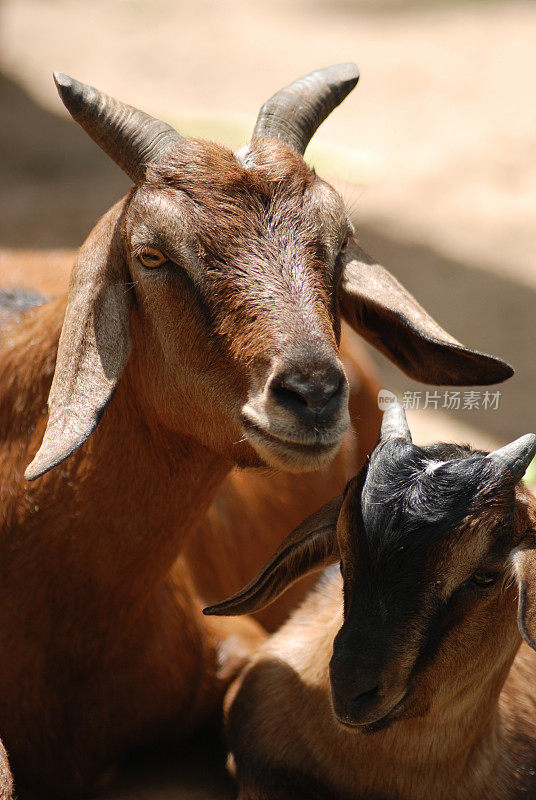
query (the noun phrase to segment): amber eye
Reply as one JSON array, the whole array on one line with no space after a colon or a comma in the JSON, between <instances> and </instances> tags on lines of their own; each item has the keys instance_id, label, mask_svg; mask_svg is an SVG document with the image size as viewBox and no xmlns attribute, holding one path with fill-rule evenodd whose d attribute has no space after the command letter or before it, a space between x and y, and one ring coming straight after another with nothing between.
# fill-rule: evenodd
<instances>
[{"instance_id":1,"label":"amber eye","mask_svg":"<svg viewBox=\"0 0 536 800\"><path fill-rule=\"evenodd\" d=\"M164 254L155 248L145 248L138 253L138 258L145 267L151 269L161 267L167 260Z\"/></svg>"},{"instance_id":2,"label":"amber eye","mask_svg":"<svg viewBox=\"0 0 536 800\"><path fill-rule=\"evenodd\" d=\"M492 585L496 582L499 577L497 573L491 572L487 572L483 570L477 570L472 575L471 579L477 586L482 587L488 587Z\"/></svg>"}]
</instances>

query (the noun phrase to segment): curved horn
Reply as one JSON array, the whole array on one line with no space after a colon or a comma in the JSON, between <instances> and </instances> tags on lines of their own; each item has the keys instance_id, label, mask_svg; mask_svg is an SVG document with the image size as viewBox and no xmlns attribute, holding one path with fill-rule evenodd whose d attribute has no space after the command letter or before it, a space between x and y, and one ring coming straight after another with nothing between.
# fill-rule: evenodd
<instances>
[{"instance_id":1,"label":"curved horn","mask_svg":"<svg viewBox=\"0 0 536 800\"><path fill-rule=\"evenodd\" d=\"M175 130L165 123L146 114L64 74L55 71L54 80L62 101L73 118L88 134L117 164L137 184L143 180L148 164L158 162L169 146L182 138Z\"/></svg>"},{"instance_id":2,"label":"curved horn","mask_svg":"<svg viewBox=\"0 0 536 800\"><path fill-rule=\"evenodd\" d=\"M508 470L516 482L522 478L530 463L536 454L536 434L529 433L502 447L490 453L487 457L490 460L500 468Z\"/></svg>"},{"instance_id":3,"label":"curved horn","mask_svg":"<svg viewBox=\"0 0 536 800\"><path fill-rule=\"evenodd\" d=\"M380 441L386 441L392 439L402 439L409 443L412 442L411 434L408 426L404 409L402 405L398 402L393 402L384 413L379 437Z\"/></svg>"},{"instance_id":4,"label":"curved horn","mask_svg":"<svg viewBox=\"0 0 536 800\"><path fill-rule=\"evenodd\" d=\"M263 137L277 138L286 143L303 155L310 140L320 125L327 117L345 98L359 81L359 71L354 63L343 63L315 71L295 81L279 91L264 104L259 113L252 138Z\"/></svg>"}]
</instances>

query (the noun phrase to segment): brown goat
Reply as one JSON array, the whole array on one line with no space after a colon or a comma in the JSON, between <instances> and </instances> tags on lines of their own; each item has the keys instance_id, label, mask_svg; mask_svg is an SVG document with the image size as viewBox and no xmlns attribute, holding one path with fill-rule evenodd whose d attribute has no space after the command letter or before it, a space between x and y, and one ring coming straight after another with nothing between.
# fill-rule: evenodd
<instances>
[{"instance_id":1,"label":"brown goat","mask_svg":"<svg viewBox=\"0 0 536 800\"><path fill-rule=\"evenodd\" d=\"M228 732L242 800L298 800L304 798L379 800L505 800L536 797L536 500L519 482L536 451L536 435L530 434L488 455L455 445L413 446L402 408L394 404L385 414L379 443L359 476L350 483L344 493L320 509L287 538L265 568L238 596L207 611L215 613L250 613L270 601L301 573L341 560L340 570L329 569L304 603L254 657L228 694Z\"/></svg>"},{"instance_id":2,"label":"brown goat","mask_svg":"<svg viewBox=\"0 0 536 800\"><path fill-rule=\"evenodd\" d=\"M89 791L101 768L126 750L159 739L178 739L203 721L217 705L226 680L261 634L252 621L204 621L187 564L176 560L232 466L269 466L296 472L326 467L338 450L348 423L348 387L337 351L341 310L352 326L417 378L440 383L487 383L506 379L512 368L497 359L467 350L438 327L391 275L360 252L339 195L308 168L301 156L315 129L358 81L354 66L344 65L313 73L276 94L262 109L249 147L237 154L211 143L183 139L168 126L65 76L56 76L59 91L71 114L134 181L133 190L101 219L78 253L67 297L24 310L25 302L9 304L0 342L3 376L0 388L1 561L0 602L0 661L0 729L20 786L30 783L55 798Z\"/></svg>"},{"instance_id":3,"label":"brown goat","mask_svg":"<svg viewBox=\"0 0 536 800\"><path fill-rule=\"evenodd\" d=\"M183 555L191 570L196 588L206 602L213 602L238 590L263 564L287 533L312 512L317 504L324 502L342 490L351 476L360 469L368 453L373 449L381 418L377 397L380 386L375 368L357 336L343 323L340 353L349 385L349 412L352 425L360 430L357 436L352 428L329 467L317 472L301 474L232 470L220 486L206 514L187 543ZM2 285L15 289L25 285L49 297L66 292L70 270L77 254L70 250L40 251L0 250L0 271ZM314 582L313 577L307 577L256 616L267 630L275 630ZM251 546L251 530L255 530L255 547ZM182 569L182 560L176 567Z\"/></svg>"}]
</instances>

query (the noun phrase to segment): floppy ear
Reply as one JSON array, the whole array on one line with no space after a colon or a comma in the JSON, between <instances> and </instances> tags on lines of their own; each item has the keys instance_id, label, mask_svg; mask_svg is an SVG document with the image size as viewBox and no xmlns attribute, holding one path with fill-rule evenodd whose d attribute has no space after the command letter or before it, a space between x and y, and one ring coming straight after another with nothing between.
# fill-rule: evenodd
<instances>
[{"instance_id":1,"label":"floppy ear","mask_svg":"<svg viewBox=\"0 0 536 800\"><path fill-rule=\"evenodd\" d=\"M344 496L340 495L330 501L303 522L286 538L267 563L246 587L226 601L204 609L203 613L209 615L234 615L251 614L267 606L299 578L310 571L338 562L340 558L336 535L336 524Z\"/></svg>"},{"instance_id":2,"label":"floppy ear","mask_svg":"<svg viewBox=\"0 0 536 800\"><path fill-rule=\"evenodd\" d=\"M25 473L25 478L30 481L40 476L61 462L82 445L94 430L119 381L131 349L130 317L133 299L132 291L128 284L129 278L122 252L119 228L124 200L111 209L98 223L82 247L72 272L66 313L59 343L55 371L48 400L49 418L41 447Z\"/></svg>"},{"instance_id":3,"label":"floppy ear","mask_svg":"<svg viewBox=\"0 0 536 800\"><path fill-rule=\"evenodd\" d=\"M515 557L515 570L518 583L518 623L521 634L530 647L536 650L536 552L532 549L519 551Z\"/></svg>"},{"instance_id":4,"label":"floppy ear","mask_svg":"<svg viewBox=\"0 0 536 800\"><path fill-rule=\"evenodd\" d=\"M513 369L505 362L492 356L467 349L440 327L417 302L413 296L385 269L363 252L352 240L345 254L345 262L341 290L341 313L353 329L396 364L409 377L425 383L441 385L480 385L502 382L513 374Z\"/></svg>"}]
</instances>

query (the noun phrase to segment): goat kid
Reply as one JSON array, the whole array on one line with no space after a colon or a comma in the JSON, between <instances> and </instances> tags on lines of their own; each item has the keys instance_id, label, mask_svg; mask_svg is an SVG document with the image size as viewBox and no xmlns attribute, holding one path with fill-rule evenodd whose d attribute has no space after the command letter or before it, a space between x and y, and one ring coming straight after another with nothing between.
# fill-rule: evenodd
<instances>
[{"instance_id":1,"label":"goat kid","mask_svg":"<svg viewBox=\"0 0 536 800\"><path fill-rule=\"evenodd\" d=\"M289 536L258 576L239 595L205 612L218 614L249 613L270 602L302 573L340 560L340 569L327 570L318 585L287 623L259 650L230 691L226 701L229 742L240 786L240 800L298 800L302 798L357 798L367 800L505 800L536 795L536 500L519 482L536 451L536 436L531 433L488 455L455 445L441 444L420 448L413 445L402 407L395 403L384 415L379 442L360 475L349 483L344 493L320 509Z\"/></svg>"},{"instance_id":2,"label":"goat kid","mask_svg":"<svg viewBox=\"0 0 536 800\"><path fill-rule=\"evenodd\" d=\"M14 767L18 788L27 783L56 798L87 792L103 767L127 750L163 738L179 738L200 724L217 706L225 681L220 678L220 652L230 656L222 671L226 678L261 635L250 620L205 623L187 566L175 564L189 534L198 527L216 491L232 466L268 466L297 472L325 467L338 450L348 423L347 384L337 351L341 310L352 326L416 377L437 383L487 383L506 379L513 370L502 361L465 349L443 331L390 275L360 251L339 195L304 164L303 151L319 124L357 83L354 65L338 65L305 77L279 92L261 109L251 143L237 155L215 144L183 139L171 127L66 76L56 75L57 88L73 117L134 181L134 188L100 220L78 253L67 297L15 314L2 331L3 379L0 388L0 466L2 501L0 520L0 650L10 656L0 661L0 731ZM236 652L221 643L241 642Z\"/></svg>"}]
</instances>

